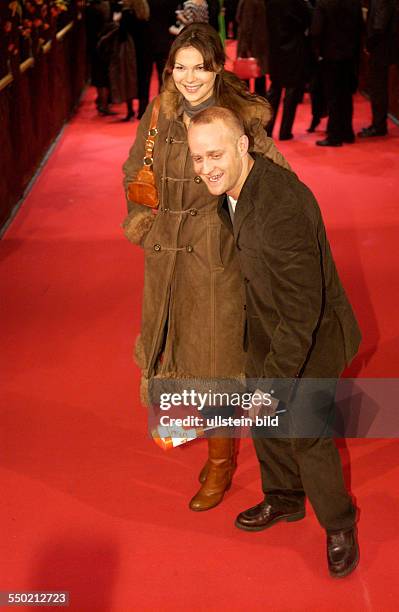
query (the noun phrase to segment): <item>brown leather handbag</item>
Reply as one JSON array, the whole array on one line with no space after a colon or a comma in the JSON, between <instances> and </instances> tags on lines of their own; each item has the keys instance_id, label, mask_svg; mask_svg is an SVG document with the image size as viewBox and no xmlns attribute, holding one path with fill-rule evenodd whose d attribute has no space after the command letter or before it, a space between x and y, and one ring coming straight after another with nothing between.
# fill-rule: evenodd
<instances>
[{"instance_id":1,"label":"brown leather handbag","mask_svg":"<svg viewBox=\"0 0 399 612\"><path fill-rule=\"evenodd\" d=\"M143 166L138 172L135 180L129 183L127 193L129 201L147 206L154 209L158 207L159 203L159 198L157 188L155 182L155 176L153 170L153 153L156 136L158 132L157 125L161 101L159 96L154 103L147 138L145 144L145 154L143 160Z\"/></svg>"}]
</instances>

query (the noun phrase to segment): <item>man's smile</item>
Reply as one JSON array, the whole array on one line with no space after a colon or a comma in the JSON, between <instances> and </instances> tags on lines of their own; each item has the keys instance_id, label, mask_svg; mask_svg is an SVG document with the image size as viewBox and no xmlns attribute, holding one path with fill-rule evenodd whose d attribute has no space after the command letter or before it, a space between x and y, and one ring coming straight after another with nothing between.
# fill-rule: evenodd
<instances>
[{"instance_id":1,"label":"man's smile","mask_svg":"<svg viewBox=\"0 0 399 612\"><path fill-rule=\"evenodd\" d=\"M218 174L216 174L210 175L206 177L210 182L215 183L219 181L222 177L224 173L222 172Z\"/></svg>"}]
</instances>

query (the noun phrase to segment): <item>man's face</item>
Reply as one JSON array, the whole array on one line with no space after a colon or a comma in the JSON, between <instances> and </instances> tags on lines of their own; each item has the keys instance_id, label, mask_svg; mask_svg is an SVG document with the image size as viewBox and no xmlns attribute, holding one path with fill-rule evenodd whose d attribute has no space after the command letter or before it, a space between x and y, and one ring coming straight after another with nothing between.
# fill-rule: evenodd
<instances>
[{"instance_id":1,"label":"man's face","mask_svg":"<svg viewBox=\"0 0 399 612\"><path fill-rule=\"evenodd\" d=\"M244 169L243 159L247 151L247 136L239 136L222 121L215 121L209 124L190 125L188 133L188 140L195 171L202 178L211 194L216 195L227 193L237 200L239 192L245 177L243 177Z\"/></svg>"}]
</instances>

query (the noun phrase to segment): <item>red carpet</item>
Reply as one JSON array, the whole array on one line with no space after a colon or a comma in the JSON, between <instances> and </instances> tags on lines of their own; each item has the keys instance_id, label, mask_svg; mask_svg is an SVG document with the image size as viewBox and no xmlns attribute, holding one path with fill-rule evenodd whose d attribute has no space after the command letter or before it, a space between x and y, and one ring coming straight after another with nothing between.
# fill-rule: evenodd
<instances>
[{"instance_id":1,"label":"red carpet","mask_svg":"<svg viewBox=\"0 0 399 612\"><path fill-rule=\"evenodd\" d=\"M280 525L261 533L242 533L233 526L235 514L260 499L259 474L251 442L243 443L235 481L223 504L210 512L195 514L187 509L206 450L201 443L164 454L146 435L146 415L138 401L138 372L131 360L133 340L139 328L143 254L125 240L119 226L125 210L120 171L137 126L97 117L93 109L93 91L89 91L0 245L2 397L1 479L2 483L0 591L70 590L71 610L84 612L160 610L271 611L397 610L399 593L397 550L399 535L399 444L397 440L354 440L342 449L348 477L362 512L360 522L361 565L351 577L337 582L327 577L324 536L310 508L304 522ZM365 334L361 354L347 374L380 377L398 375L398 224L399 128L390 124L390 137L328 150L314 147L317 135L308 135L309 102L299 108L294 140L280 146L299 176L314 190L322 208L338 267ZM356 130L369 122L369 104L359 96L356 101Z\"/></svg>"}]
</instances>

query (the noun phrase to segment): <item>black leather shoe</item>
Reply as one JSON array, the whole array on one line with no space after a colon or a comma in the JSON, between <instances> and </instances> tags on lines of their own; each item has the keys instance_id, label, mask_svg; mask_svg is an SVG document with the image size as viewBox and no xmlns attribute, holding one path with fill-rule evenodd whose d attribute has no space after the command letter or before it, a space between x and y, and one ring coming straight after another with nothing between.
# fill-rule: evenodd
<instances>
[{"instance_id":1,"label":"black leather shoe","mask_svg":"<svg viewBox=\"0 0 399 612\"><path fill-rule=\"evenodd\" d=\"M294 137L292 133L286 134L285 135L284 133L279 135L279 140L282 141L290 140Z\"/></svg>"},{"instance_id":2,"label":"black leather shoe","mask_svg":"<svg viewBox=\"0 0 399 612\"><path fill-rule=\"evenodd\" d=\"M107 107L98 107L98 113L104 116L112 116L117 114L118 113L112 110Z\"/></svg>"},{"instance_id":3,"label":"black leather shoe","mask_svg":"<svg viewBox=\"0 0 399 612\"><path fill-rule=\"evenodd\" d=\"M324 140L320 140L316 141L316 145L318 146L327 147L340 147L342 146L342 142L330 140L329 138L325 138Z\"/></svg>"},{"instance_id":4,"label":"black leather shoe","mask_svg":"<svg viewBox=\"0 0 399 612\"><path fill-rule=\"evenodd\" d=\"M288 522L302 520L305 516L305 507L292 504L285 504L281 503L278 507L274 507L265 500L256 506L249 508L238 515L235 522L235 526L246 531L260 531L272 526L279 521L283 520Z\"/></svg>"},{"instance_id":5,"label":"black leather shoe","mask_svg":"<svg viewBox=\"0 0 399 612\"><path fill-rule=\"evenodd\" d=\"M343 143L348 144L353 144L355 141L355 136L353 135L348 136L343 138Z\"/></svg>"},{"instance_id":6,"label":"black leather shoe","mask_svg":"<svg viewBox=\"0 0 399 612\"><path fill-rule=\"evenodd\" d=\"M366 128L363 128L357 135L361 138L365 138L383 136L387 135L387 130L377 130L374 126L370 126Z\"/></svg>"},{"instance_id":7,"label":"black leather shoe","mask_svg":"<svg viewBox=\"0 0 399 612\"><path fill-rule=\"evenodd\" d=\"M327 555L329 572L332 577L344 577L350 574L356 567L359 561L359 549L357 540L356 527L348 530L327 533Z\"/></svg>"}]
</instances>

